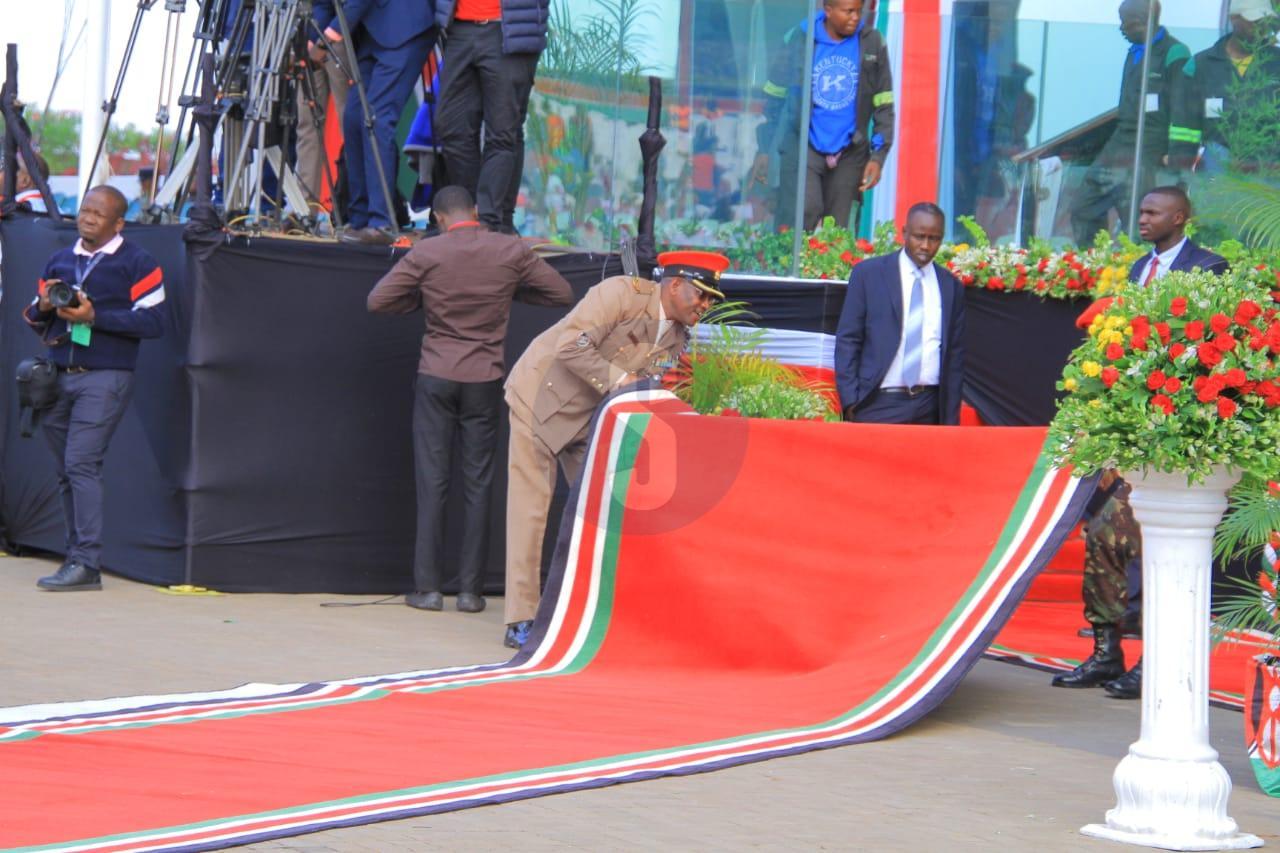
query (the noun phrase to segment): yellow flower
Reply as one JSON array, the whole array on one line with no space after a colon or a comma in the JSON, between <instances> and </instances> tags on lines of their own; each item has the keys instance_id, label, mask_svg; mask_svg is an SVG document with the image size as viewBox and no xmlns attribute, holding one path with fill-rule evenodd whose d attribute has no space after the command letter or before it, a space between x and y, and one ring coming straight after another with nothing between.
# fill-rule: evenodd
<instances>
[{"instance_id":1,"label":"yellow flower","mask_svg":"<svg viewBox=\"0 0 1280 853\"><path fill-rule=\"evenodd\" d=\"M1108 329L1116 329L1126 325L1126 319L1115 315L1106 317L1105 324Z\"/></svg>"},{"instance_id":2,"label":"yellow flower","mask_svg":"<svg viewBox=\"0 0 1280 853\"><path fill-rule=\"evenodd\" d=\"M954 245L953 249L955 253L959 253L967 251L971 248L967 243L960 243Z\"/></svg>"},{"instance_id":3,"label":"yellow flower","mask_svg":"<svg viewBox=\"0 0 1280 853\"><path fill-rule=\"evenodd\" d=\"M1124 329L1124 337L1131 337L1134 333L1133 327L1131 325L1127 325Z\"/></svg>"},{"instance_id":4,"label":"yellow flower","mask_svg":"<svg viewBox=\"0 0 1280 853\"><path fill-rule=\"evenodd\" d=\"M1088 377L1097 377L1101 371L1101 367L1099 363L1089 360L1091 361L1086 361L1081 364L1081 371Z\"/></svg>"},{"instance_id":5,"label":"yellow flower","mask_svg":"<svg viewBox=\"0 0 1280 853\"><path fill-rule=\"evenodd\" d=\"M1089 401L1089 405L1093 408L1102 408L1102 400L1096 398Z\"/></svg>"},{"instance_id":6,"label":"yellow flower","mask_svg":"<svg viewBox=\"0 0 1280 853\"><path fill-rule=\"evenodd\" d=\"M1073 378L1068 378L1064 380L1063 385L1064 389L1069 392L1074 392L1078 387L1078 382Z\"/></svg>"},{"instance_id":7,"label":"yellow flower","mask_svg":"<svg viewBox=\"0 0 1280 853\"><path fill-rule=\"evenodd\" d=\"M1088 333L1090 337L1096 337L1101 329L1102 327L1102 320L1100 315L1094 318L1088 329Z\"/></svg>"}]
</instances>

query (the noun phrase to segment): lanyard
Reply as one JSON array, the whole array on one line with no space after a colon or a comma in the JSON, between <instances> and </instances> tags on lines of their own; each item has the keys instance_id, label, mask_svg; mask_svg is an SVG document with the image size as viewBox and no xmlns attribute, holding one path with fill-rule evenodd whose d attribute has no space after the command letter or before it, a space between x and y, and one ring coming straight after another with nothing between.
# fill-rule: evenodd
<instances>
[{"instance_id":1,"label":"lanyard","mask_svg":"<svg viewBox=\"0 0 1280 853\"><path fill-rule=\"evenodd\" d=\"M81 270L80 258L84 256L77 256L76 262L77 276L77 284L83 289L85 280L98 264L105 256L106 252L98 252L93 254L85 266L83 270Z\"/></svg>"}]
</instances>

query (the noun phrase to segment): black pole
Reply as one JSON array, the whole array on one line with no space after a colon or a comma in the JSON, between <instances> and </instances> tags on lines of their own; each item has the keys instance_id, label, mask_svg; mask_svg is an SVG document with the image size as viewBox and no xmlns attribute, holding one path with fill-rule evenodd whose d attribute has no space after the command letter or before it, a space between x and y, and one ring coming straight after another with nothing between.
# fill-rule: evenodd
<instances>
[{"instance_id":1,"label":"black pole","mask_svg":"<svg viewBox=\"0 0 1280 853\"><path fill-rule=\"evenodd\" d=\"M195 172L196 196L190 219L207 226L217 227L221 223L212 201L212 178L214 133L220 116L216 104L216 92L213 53L205 53L201 59L201 92L199 101L192 112L193 122L198 129L199 143Z\"/></svg>"},{"instance_id":2,"label":"black pole","mask_svg":"<svg viewBox=\"0 0 1280 853\"><path fill-rule=\"evenodd\" d=\"M17 102L18 76L17 45L9 43L6 52L6 81L0 89L0 110L3 114L6 128L4 141L5 169L4 203L6 208L15 203L17 168L16 154L20 149L26 170L41 193L48 215L57 222L64 219L44 175L37 166L38 161L31 140L31 132L22 114L23 108Z\"/></svg>"},{"instance_id":3,"label":"black pole","mask_svg":"<svg viewBox=\"0 0 1280 853\"><path fill-rule=\"evenodd\" d=\"M643 194L637 229L636 252L639 258L650 263L654 262L657 256L654 228L658 175L658 158L666 142L660 130L662 103L661 80L655 76L649 76L649 104L646 130L641 134L639 142L642 154L643 172Z\"/></svg>"}]
</instances>

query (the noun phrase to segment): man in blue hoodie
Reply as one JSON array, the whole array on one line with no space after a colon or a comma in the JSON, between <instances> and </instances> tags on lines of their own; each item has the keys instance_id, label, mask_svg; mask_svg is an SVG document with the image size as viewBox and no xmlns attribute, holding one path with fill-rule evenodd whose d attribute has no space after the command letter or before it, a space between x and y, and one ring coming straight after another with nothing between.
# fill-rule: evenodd
<instances>
[{"instance_id":1,"label":"man in blue hoodie","mask_svg":"<svg viewBox=\"0 0 1280 853\"><path fill-rule=\"evenodd\" d=\"M831 215L841 227L848 227L852 206L862 198L862 193L877 184L893 138L894 102L890 61L880 32L862 19L864 0L824 0L824 10L787 33L782 49L773 61L765 87L765 120L757 130L758 153L753 169L753 180L768 185L771 160L779 160L777 223L792 224L796 191L796 150L799 145L803 73L804 39L810 31L815 41L810 79L811 101L805 171L804 229L809 230Z\"/></svg>"}]
</instances>

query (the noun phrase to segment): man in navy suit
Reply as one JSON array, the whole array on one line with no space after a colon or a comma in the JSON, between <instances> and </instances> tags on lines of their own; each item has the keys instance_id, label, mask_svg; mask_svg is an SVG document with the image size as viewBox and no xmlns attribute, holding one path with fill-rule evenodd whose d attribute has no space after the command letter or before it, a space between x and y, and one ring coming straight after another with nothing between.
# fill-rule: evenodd
<instances>
[{"instance_id":1,"label":"man in navy suit","mask_svg":"<svg viewBox=\"0 0 1280 853\"><path fill-rule=\"evenodd\" d=\"M1094 653L1072 671L1054 676L1053 686L1077 688L1103 686L1110 697L1133 700L1141 695L1142 659L1126 672L1120 638L1126 625L1141 613L1141 536L1128 504L1129 486L1119 479L1098 496L1106 501L1086 526L1086 555L1082 593L1085 617L1093 627ZM1161 186L1146 193L1139 207L1139 234L1154 246L1151 252L1142 256L1129 270L1128 280L1145 286L1171 272L1185 272L1199 269L1221 275L1229 270L1226 259L1195 244L1184 235L1192 210L1187 193L1175 186ZM1083 326L1110 303L1110 299L1093 307L1082 316Z\"/></svg>"},{"instance_id":2,"label":"man in navy suit","mask_svg":"<svg viewBox=\"0 0 1280 853\"><path fill-rule=\"evenodd\" d=\"M1129 281L1146 284L1171 271L1191 271L1197 268L1220 275L1228 270L1228 262L1220 256L1197 245L1185 236L1185 229L1192 212L1190 199L1181 188L1174 186L1161 186L1151 190L1142 199L1139 211L1139 233L1143 240L1153 244L1153 251L1139 259L1129 271Z\"/></svg>"},{"instance_id":3,"label":"man in navy suit","mask_svg":"<svg viewBox=\"0 0 1280 853\"><path fill-rule=\"evenodd\" d=\"M899 252L862 261L852 270L838 327L835 354L837 386L846 421L882 423L958 424L963 373L964 303L961 285L950 273L932 262L943 240L945 214L933 203L922 202L910 207L903 232L904 248Z\"/></svg>"},{"instance_id":4,"label":"man in navy suit","mask_svg":"<svg viewBox=\"0 0 1280 853\"><path fill-rule=\"evenodd\" d=\"M343 37L334 2L342 2L361 78L374 119L374 135L385 181L385 189L366 130L363 105L359 96L348 97L343 117L344 153L350 199L347 230L343 234L343 241L387 245L395 241L395 214L388 209L387 196L394 193L400 158L395 144L395 131L400 115L431 49L435 33L433 0L315 0L312 13L315 26L328 42L339 43ZM312 58L319 61L323 58L313 53Z\"/></svg>"}]
</instances>

